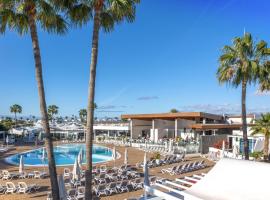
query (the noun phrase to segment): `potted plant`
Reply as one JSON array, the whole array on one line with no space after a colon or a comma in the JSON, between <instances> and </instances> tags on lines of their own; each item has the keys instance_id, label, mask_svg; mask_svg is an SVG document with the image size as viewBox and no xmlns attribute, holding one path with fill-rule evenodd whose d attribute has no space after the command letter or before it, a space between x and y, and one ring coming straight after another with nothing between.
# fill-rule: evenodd
<instances>
[{"instance_id":1,"label":"potted plant","mask_svg":"<svg viewBox=\"0 0 270 200\"><path fill-rule=\"evenodd\" d=\"M160 165L160 160L161 156L159 152L155 152L153 157L156 161L156 164L159 165Z\"/></svg>"}]
</instances>

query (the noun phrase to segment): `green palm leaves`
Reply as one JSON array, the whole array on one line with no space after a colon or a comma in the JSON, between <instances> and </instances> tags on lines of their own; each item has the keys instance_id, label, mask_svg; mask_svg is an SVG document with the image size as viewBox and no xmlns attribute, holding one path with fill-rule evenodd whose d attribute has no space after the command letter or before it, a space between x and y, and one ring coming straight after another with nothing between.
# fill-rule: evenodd
<instances>
[{"instance_id":1,"label":"green palm leaves","mask_svg":"<svg viewBox=\"0 0 270 200\"><path fill-rule=\"evenodd\" d=\"M269 146L270 128L270 113L265 113L267 114L262 114L260 119L256 119L255 121L255 125L251 128L252 132L252 135L256 135L259 134L264 135L265 138L264 143L264 152L263 150L264 156L264 160L268 160L269 154Z\"/></svg>"},{"instance_id":2,"label":"green palm leaves","mask_svg":"<svg viewBox=\"0 0 270 200\"><path fill-rule=\"evenodd\" d=\"M252 131L252 135L261 134L270 136L270 113L265 113L267 114L261 114L261 118L254 120L255 124L251 129Z\"/></svg>"},{"instance_id":3,"label":"green palm leaves","mask_svg":"<svg viewBox=\"0 0 270 200\"><path fill-rule=\"evenodd\" d=\"M10 107L10 112L13 113L14 113L15 117L15 126L17 126L17 113L22 113L22 106L18 105L19 104L15 104L11 106Z\"/></svg>"},{"instance_id":4,"label":"green palm leaves","mask_svg":"<svg viewBox=\"0 0 270 200\"><path fill-rule=\"evenodd\" d=\"M50 120L52 120L54 115L57 115L58 113L59 107L55 105L49 105L48 108L48 116Z\"/></svg>"},{"instance_id":5,"label":"green palm leaves","mask_svg":"<svg viewBox=\"0 0 270 200\"><path fill-rule=\"evenodd\" d=\"M55 5L53 0L48 1L46 0L12 0L14 1L6 0L0 0L0 4L3 6L0 9L0 32L3 33L5 32L7 28L17 31L19 34L23 34L28 33L29 29L29 18L31 15L34 16L36 23L40 25L42 29L47 31L51 33L64 34L67 30L67 24L64 17L61 14Z\"/></svg>"},{"instance_id":6,"label":"green palm leaves","mask_svg":"<svg viewBox=\"0 0 270 200\"><path fill-rule=\"evenodd\" d=\"M93 18L95 11L100 10L100 26L107 32L112 31L115 25L123 21L133 22L135 18L136 8L136 4L140 2L140 0L56 0L56 5L66 12L71 22L76 25L81 26L84 24L89 22L89 20Z\"/></svg>"},{"instance_id":7,"label":"green palm leaves","mask_svg":"<svg viewBox=\"0 0 270 200\"><path fill-rule=\"evenodd\" d=\"M250 84L255 83L260 80L259 78L262 72L260 71L264 69L264 61L268 58L270 51L265 41L261 41L256 44L253 40L251 34L247 33L241 38L238 37L233 40L233 46L224 46L223 51L222 49L222 54L219 59L220 64L217 72L217 76L218 80L221 84L226 83L230 84L234 87L238 87L242 82Z\"/></svg>"},{"instance_id":8,"label":"green palm leaves","mask_svg":"<svg viewBox=\"0 0 270 200\"><path fill-rule=\"evenodd\" d=\"M10 108L10 112L13 113L21 113L22 111L22 107L20 105L16 104L12 105Z\"/></svg>"}]
</instances>

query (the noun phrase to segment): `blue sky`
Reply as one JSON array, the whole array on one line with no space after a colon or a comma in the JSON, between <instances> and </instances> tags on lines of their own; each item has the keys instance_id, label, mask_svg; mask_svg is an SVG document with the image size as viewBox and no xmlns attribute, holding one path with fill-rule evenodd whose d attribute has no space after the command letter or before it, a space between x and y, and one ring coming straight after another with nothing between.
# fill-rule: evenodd
<instances>
[{"instance_id":1,"label":"blue sky","mask_svg":"<svg viewBox=\"0 0 270 200\"><path fill-rule=\"evenodd\" d=\"M117 26L113 32L108 34L101 32L97 74L96 101L99 107L97 116L118 116L125 113L143 113L166 112L172 108L176 108L183 111L187 110L215 112L240 112L240 90L219 85L216 79L217 62L222 46L231 43L232 38L242 35L244 30L251 32L256 40L263 39L270 43L270 12L270 2L266 0L251 1L241 0L191 0L187 1L171 0L143 0L137 9L136 21L131 24L123 23ZM50 35L40 30L39 34L43 63L43 67L47 104L55 104L59 106L61 115L78 114L79 109L86 107L92 32L92 22L80 29L73 29L65 36ZM29 35L19 36L13 32L7 32L4 36L0 36L0 116L9 114L9 106L15 103L23 105L23 115L39 115L39 108L36 83L34 73L34 65L31 44ZM270 107L270 95L256 95L256 85L248 88L248 98L247 105L250 112L259 111L267 111Z\"/></svg>"}]
</instances>

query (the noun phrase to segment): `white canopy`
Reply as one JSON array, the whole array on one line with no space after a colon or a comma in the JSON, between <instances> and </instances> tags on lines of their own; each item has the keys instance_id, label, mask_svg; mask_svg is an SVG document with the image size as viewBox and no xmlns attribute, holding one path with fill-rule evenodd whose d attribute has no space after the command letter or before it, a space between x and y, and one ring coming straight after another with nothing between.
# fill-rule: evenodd
<instances>
[{"instance_id":1,"label":"white canopy","mask_svg":"<svg viewBox=\"0 0 270 200\"><path fill-rule=\"evenodd\" d=\"M232 159L222 158L204 178L187 190L185 192L199 198L206 200L255 200L263 200L270 199L269 184L267 184L270 179L270 164L267 163L250 161Z\"/></svg>"},{"instance_id":2,"label":"white canopy","mask_svg":"<svg viewBox=\"0 0 270 200\"><path fill-rule=\"evenodd\" d=\"M80 178L80 170L77 158L76 157L75 162L73 168L72 175L72 179L75 180L79 180Z\"/></svg>"},{"instance_id":3,"label":"white canopy","mask_svg":"<svg viewBox=\"0 0 270 200\"><path fill-rule=\"evenodd\" d=\"M19 135L23 135L24 131L24 129L20 128L13 128L10 130L9 131L10 134Z\"/></svg>"}]
</instances>

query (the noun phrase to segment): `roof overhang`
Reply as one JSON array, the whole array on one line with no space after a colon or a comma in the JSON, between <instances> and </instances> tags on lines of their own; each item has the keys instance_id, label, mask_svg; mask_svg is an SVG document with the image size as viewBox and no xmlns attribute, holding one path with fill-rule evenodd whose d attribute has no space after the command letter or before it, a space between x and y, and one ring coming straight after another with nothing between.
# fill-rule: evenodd
<instances>
[{"instance_id":1,"label":"roof overhang","mask_svg":"<svg viewBox=\"0 0 270 200\"><path fill-rule=\"evenodd\" d=\"M188 128L197 129L203 130L212 129L241 129L243 125L239 123L240 124L193 124ZM255 124L247 124L247 126L252 126Z\"/></svg>"},{"instance_id":2,"label":"roof overhang","mask_svg":"<svg viewBox=\"0 0 270 200\"><path fill-rule=\"evenodd\" d=\"M179 112L175 113L164 113L146 114L126 114L121 116L122 119L129 119L148 120L159 119L168 120L183 119L194 120L197 118L204 118L214 120L222 120L223 118L223 116L219 115L201 112Z\"/></svg>"}]
</instances>

